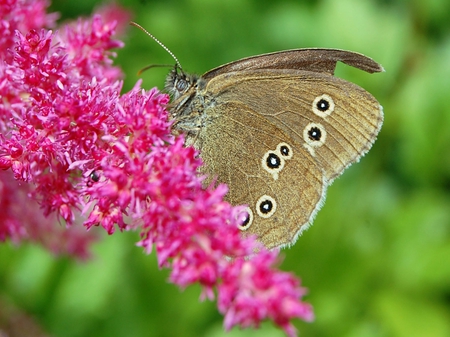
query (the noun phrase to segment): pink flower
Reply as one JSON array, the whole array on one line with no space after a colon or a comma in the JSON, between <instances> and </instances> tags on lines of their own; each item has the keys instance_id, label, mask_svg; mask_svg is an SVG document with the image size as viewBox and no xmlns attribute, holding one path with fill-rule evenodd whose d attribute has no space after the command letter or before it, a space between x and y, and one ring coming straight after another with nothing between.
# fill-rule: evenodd
<instances>
[{"instance_id":1,"label":"pink flower","mask_svg":"<svg viewBox=\"0 0 450 337\"><path fill-rule=\"evenodd\" d=\"M296 316L310 322L313 318L311 305L298 301L305 293L305 289L299 287L299 282L290 274L273 270L277 257L277 252L262 251L248 260L238 260L226 271L223 277L223 282L219 287L219 310L225 314L225 326L227 330L238 324L243 327L258 326L263 319L270 318L278 325L283 328L289 336L296 336L296 332L290 320Z\"/></svg>"},{"instance_id":2,"label":"pink flower","mask_svg":"<svg viewBox=\"0 0 450 337\"><path fill-rule=\"evenodd\" d=\"M40 208L38 203L34 202L29 198L29 194L32 189L31 185L21 183L14 179L10 171L0 171L0 241L4 241L9 238L13 243L18 244L22 241L28 240L38 242L55 254L69 254L82 259L87 259L90 255L89 251L93 242L96 240L96 236L83 230L81 226L72 226L68 228L59 225L54 214L50 216L46 217Z\"/></svg>"},{"instance_id":3,"label":"pink flower","mask_svg":"<svg viewBox=\"0 0 450 337\"><path fill-rule=\"evenodd\" d=\"M10 61L11 55L8 50L13 47L15 43L15 30L22 32L27 32L32 29L48 28L53 27L58 16L56 13L48 14L46 13L46 9L49 5L48 0L24 0L20 1L16 0L5 0L1 2L0 9L0 58L5 60Z\"/></svg>"},{"instance_id":4,"label":"pink flower","mask_svg":"<svg viewBox=\"0 0 450 337\"><path fill-rule=\"evenodd\" d=\"M139 81L130 92L121 95L121 70L112 65L113 49L123 46L122 42L113 39L117 21L111 22L97 14L91 20L79 20L56 33L37 27L21 27L16 21L16 31L7 33L1 48L0 77L0 168L7 171L0 175L0 206L6 210L0 217L0 240L10 239L16 242L32 238L59 253L58 242L63 242L74 255L85 256L90 239L73 230L81 220L86 228L101 226L110 234L118 230L139 230L141 239L138 244L149 254L155 246L160 267L171 268L170 280L182 288L198 282L203 288L202 298L213 299L217 291L219 309L225 316L225 328L256 326L263 320L271 319L291 336L296 334L291 322L293 318L312 320L312 307L300 301L305 292L293 275L276 270L277 252L268 252L251 238L241 239L235 220L240 209L222 200L228 189L225 185L203 189L197 170L201 163L194 148L185 148L183 137L174 138L171 134L166 107L169 98L155 90L141 90ZM60 233L53 224L55 215L70 228ZM49 23L49 17L40 12L39 18L31 22ZM28 6L42 8L43 2L29 0ZM23 12L18 2L10 1L18 14ZM25 213L18 210L17 206L32 203ZM256 250L260 252L249 259L244 259ZM40 217L36 216L38 204L41 208ZM26 222L23 216L30 216L33 221ZM46 215L46 221L34 221Z\"/></svg>"}]
</instances>

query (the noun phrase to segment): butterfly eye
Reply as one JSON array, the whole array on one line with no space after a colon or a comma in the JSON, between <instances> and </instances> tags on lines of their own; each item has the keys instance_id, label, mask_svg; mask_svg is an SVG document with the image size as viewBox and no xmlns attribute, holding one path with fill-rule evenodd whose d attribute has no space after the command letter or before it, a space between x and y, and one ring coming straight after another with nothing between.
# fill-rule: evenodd
<instances>
[{"instance_id":1,"label":"butterfly eye","mask_svg":"<svg viewBox=\"0 0 450 337\"><path fill-rule=\"evenodd\" d=\"M274 198L268 195L264 195L260 197L256 203L256 210L259 216L263 217L264 218L268 218L272 216L275 212L277 207L277 204Z\"/></svg>"},{"instance_id":2,"label":"butterfly eye","mask_svg":"<svg viewBox=\"0 0 450 337\"><path fill-rule=\"evenodd\" d=\"M307 144L308 145L312 147L317 147L322 146L325 142L327 134L325 129L321 124L315 123L309 123L304 130L303 135L304 139Z\"/></svg>"},{"instance_id":3,"label":"butterfly eye","mask_svg":"<svg viewBox=\"0 0 450 337\"><path fill-rule=\"evenodd\" d=\"M247 230L252 224L253 222L253 214L252 210L248 207L247 207L244 212L240 213L239 216L238 220L240 223L238 226L239 229L243 231Z\"/></svg>"},{"instance_id":4,"label":"butterfly eye","mask_svg":"<svg viewBox=\"0 0 450 337\"><path fill-rule=\"evenodd\" d=\"M176 84L176 89L180 92L182 92L186 90L188 86L188 82L183 78L182 78L178 79L178 80Z\"/></svg>"},{"instance_id":5,"label":"butterfly eye","mask_svg":"<svg viewBox=\"0 0 450 337\"><path fill-rule=\"evenodd\" d=\"M329 95L323 94L323 95L316 97L313 102L312 107L314 113L320 117L324 118L328 116L334 111L335 105L333 100Z\"/></svg>"}]
</instances>

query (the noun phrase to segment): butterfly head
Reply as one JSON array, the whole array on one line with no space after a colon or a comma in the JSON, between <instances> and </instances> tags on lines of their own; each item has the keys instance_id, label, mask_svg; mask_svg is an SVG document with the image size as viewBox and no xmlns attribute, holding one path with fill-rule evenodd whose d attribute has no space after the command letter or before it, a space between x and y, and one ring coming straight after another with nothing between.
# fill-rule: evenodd
<instances>
[{"instance_id":1,"label":"butterfly head","mask_svg":"<svg viewBox=\"0 0 450 337\"><path fill-rule=\"evenodd\" d=\"M190 89L196 85L198 77L194 75L186 74L178 65L174 65L176 66L171 70L166 79L165 85L165 89L170 95L174 101L184 94Z\"/></svg>"}]
</instances>

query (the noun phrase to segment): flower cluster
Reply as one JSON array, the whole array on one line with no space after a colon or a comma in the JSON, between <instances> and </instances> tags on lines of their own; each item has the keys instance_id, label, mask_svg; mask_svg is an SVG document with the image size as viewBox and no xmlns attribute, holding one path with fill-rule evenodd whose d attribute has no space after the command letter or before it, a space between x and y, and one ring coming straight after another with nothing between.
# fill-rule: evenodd
<instances>
[{"instance_id":1,"label":"flower cluster","mask_svg":"<svg viewBox=\"0 0 450 337\"><path fill-rule=\"evenodd\" d=\"M47 187L52 188L61 182L61 188L53 194L63 199L65 193L70 194L71 185L59 180L57 170L62 171L58 156L62 154L58 149L51 130L46 130L58 117L58 113L52 110L52 105L59 95L58 91L66 74L63 68L66 57L64 48L50 48L50 32L41 28L54 26L57 14L46 14L47 0L30 0L16 1L2 1L0 7L0 159L0 168L4 170L0 175L0 204L2 211L0 215L0 240L4 241L9 238L16 243L26 240L37 241L56 253L66 252L81 258L88 257L89 247L95 237L77 226L65 229L58 225L54 215L49 209L42 211L39 205L28 197L32 194L38 199L44 199L46 194L40 194L38 190L45 191ZM28 32L27 37L23 36L20 32ZM41 207L49 208L44 202ZM71 208L62 206L60 210Z\"/></svg>"},{"instance_id":2,"label":"flower cluster","mask_svg":"<svg viewBox=\"0 0 450 337\"><path fill-rule=\"evenodd\" d=\"M139 81L129 93L121 94L121 71L112 65L113 48L122 47L122 42L112 39L119 19L127 17L110 11L103 11L112 15L96 15L90 20L82 20L60 28L57 34L43 28L52 24L54 16L45 15L46 2L41 0L11 1L9 5L11 13L25 13L25 8L41 9L30 26L23 26L12 19L14 15L5 16L1 24L4 33L0 48L0 168L4 170L0 177L0 203L4 212L0 217L0 240L12 239L16 241L31 238L46 244L44 232L55 238L56 226L51 226L54 213L69 227L64 233L66 240L73 240L71 253L83 256L91 240L86 236L71 233L76 223L84 219L84 227L101 226L111 235L116 230L139 230L141 237L139 244L149 254L155 246L160 267L172 268L170 280L182 288L198 282L203 288L202 296L212 300L217 292L219 310L225 315L225 326L257 326L263 319L271 319L291 336L295 335L291 318L312 319L311 307L300 300L305 291L291 274L277 270L277 252L270 252L259 246L252 238L242 239L236 225L237 209L222 200L227 191L226 185L202 189L202 180L196 173L201 163L194 149L185 147L183 137L172 137L165 107L168 97L155 89L149 91L141 90ZM47 221L25 221L26 212L17 212L17 204L36 214L39 204ZM261 252L248 259L238 257L251 255L256 249ZM54 242L46 243L55 250Z\"/></svg>"}]
</instances>

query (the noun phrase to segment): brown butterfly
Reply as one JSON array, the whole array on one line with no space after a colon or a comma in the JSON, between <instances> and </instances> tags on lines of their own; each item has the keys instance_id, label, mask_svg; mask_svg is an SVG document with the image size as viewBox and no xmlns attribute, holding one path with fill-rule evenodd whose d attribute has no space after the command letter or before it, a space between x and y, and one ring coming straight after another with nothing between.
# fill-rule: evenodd
<instances>
[{"instance_id":1,"label":"brown butterfly","mask_svg":"<svg viewBox=\"0 0 450 337\"><path fill-rule=\"evenodd\" d=\"M333 49L296 49L249 57L223 65L207 72L199 77L184 73L178 63L168 76L165 87L173 98L170 109L174 133L185 132L187 145L192 145L200 150L200 155L204 162L201 172L208 174L207 185L214 179L227 184L229 189L226 199L233 205L247 204L246 212L241 218L240 229L246 234L256 234L265 247L272 248L293 244L301 232L308 227L324 202L327 187L350 165L355 162L371 148L384 121L382 107L372 95L353 83L334 77L334 70L338 61L371 73L384 71L380 64L359 53Z\"/></svg>"}]
</instances>

